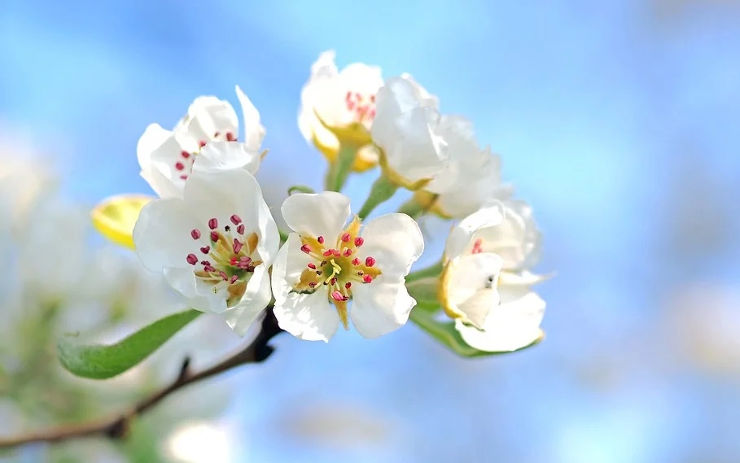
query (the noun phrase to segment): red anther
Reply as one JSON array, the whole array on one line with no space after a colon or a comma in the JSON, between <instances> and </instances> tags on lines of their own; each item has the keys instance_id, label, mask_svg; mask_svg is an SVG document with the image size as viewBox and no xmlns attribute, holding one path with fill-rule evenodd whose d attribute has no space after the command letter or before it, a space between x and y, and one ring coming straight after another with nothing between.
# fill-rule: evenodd
<instances>
[{"instance_id":1,"label":"red anther","mask_svg":"<svg viewBox=\"0 0 740 463\"><path fill-rule=\"evenodd\" d=\"M192 229L190 234L193 239L199 239L201 235L200 231L197 229Z\"/></svg>"},{"instance_id":2,"label":"red anther","mask_svg":"<svg viewBox=\"0 0 740 463\"><path fill-rule=\"evenodd\" d=\"M238 280L238 276L236 275L232 275L232 276L229 281L230 281L231 285L232 284Z\"/></svg>"},{"instance_id":3,"label":"red anther","mask_svg":"<svg viewBox=\"0 0 740 463\"><path fill-rule=\"evenodd\" d=\"M343 295L342 295L340 291L336 290L331 293L331 297L336 301L343 301L345 300Z\"/></svg>"},{"instance_id":4,"label":"red anther","mask_svg":"<svg viewBox=\"0 0 740 463\"><path fill-rule=\"evenodd\" d=\"M198 259L196 255L191 253L187 255L187 259L186 259L189 264L194 265L198 262Z\"/></svg>"},{"instance_id":5,"label":"red anther","mask_svg":"<svg viewBox=\"0 0 740 463\"><path fill-rule=\"evenodd\" d=\"M188 159L190 157L190 153L184 150L182 152L181 150L181 155L183 158Z\"/></svg>"},{"instance_id":6,"label":"red anther","mask_svg":"<svg viewBox=\"0 0 740 463\"><path fill-rule=\"evenodd\" d=\"M477 239L474 243L471 253L474 254L482 253L482 239Z\"/></svg>"},{"instance_id":7,"label":"red anther","mask_svg":"<svg viewBox=\"0 0 740 463\"><path fill-rule=\"evenodd\" d=\"M316 270L316 265L313 263L308 263L307 267L313 270Z\"/></svg>"},{"instance_id":8,"label":"red anther","mask_svg":"<svg viewBox=\"0 0 740 463\"><path fill-rule=\"evenodd\" d=\"M232 256L229 261L230 265L235 266L237 265L238 261L237 257L236 256Z\"/></svg>"},{"instance_id":9,"label":"red anther","mask_svg":"<svg viewBox=\"0 0 740 463\"><path fill-rule=\"evenodd\" d=\"M314 287L318 284L315 282L309 282L309 287L313 288Z\"/></svg>"},{"instance_id":10,"label":"red anther","mask_svg":"<svg viewBox=\"0 0 740 463\"><path fill-rule=\"evenodd\" d=\"M305 253L307 253L307 254L311 252L311 250L309 246L305 244L303 244L300 249Z\"/></svg>"},{"instance_id":11,"label":"red anther","mask_svg":"<svg viewBox=\"0 0 740 463\"><path fill-rule=\"evenodd\" d=\"M233 142L231 141L236 141L236 138L232 132L228 132L227 131L226 136L227 141Z\"/></svg>"},{"instance_id":12,"label":"red anther","mask_svg":"<svg viewBox=\"0 0 740 463\"><path fill-rule=\"evenodd\" d=\"M186 175L181 175L178 177L182 180L187 180L188 176Z\"/></svg>"},{"instance_id":13,"label":"red anther","mask_svg":"<svg viewBox=\"0 0 740 463\"><path fill-rule=\"evenodd\" d=\"M208 225L211 230L215 230L218 226L218 222L217 218L212 218L208 220Z\"/></svg>"},{"instance_id":14,"label":"red anther","mask_svg":"<svg viewBox=\"0 0 740 463\"><path fill-rule=\"evenodd\" d=\"M333 249L331 250L334 257L339 257L341 255L340 251L336 249Z\"/></svg>"},{"instance_id":15,"label":"red anther","mask_svg":"<svg viewBox=\"0 0 740 463\"><path fill-rule=\"evenodd\" d=\"M214 242L215 242L219 240L219 236L218 232L214 231L213 231L211 232L210 233L210 240Z\"/></svg>"},{"instance_id":16,"label":"red anther","mask_svg":"<svg viewBox=\"0 0 740 463\"><path fill-rule=\"evenodd\" d=\"M357 247L361 247L364 243L364 239L361 237L356 237L354 241L355 246Z\"/></svg>"},{"instance_id":17,"label":"red anther","mask_svg":"<svg viewBox=\"0 0 740 463\"><path fill-rule=\"evenodd\" d=\"M372 267L374 266L376 262L374 258L370 256L368 256L365 260L365 265L368 267Z\"/></svg>"},{"instance_id":18,"label":"red anther","mask_svg":"<svg viewBox=\"0 0 740 463\"><path fill-rule=\"evenodd\" d=\"M205 146L206 144L206 142L202 140L200 141L199 142L199 147L201 148Z\"/></svg>"},{"instance_id":19,"label":"red anther","mask_svg":"<svg viewBox=\"0 0 740 463\"><path fill-rule=\"evenodd\" d=\"M230 221L235 225L239 225L242 221L242 220L238 215L234 214L230 217Z\"/></svg>"},{"instance_id":20,"label":"red anther","mask_svg":"<svg viewBox=\"0 0 740 463\"><path fill-rule=\"evenodd\" d=\"M363 282L366 283L370 283L374 280L373 279L370 275L364 275L363 278Z\"/></svg>"},{"instance_id":21,"label":"red anther","mask_svg":"<svg viewBox=\"0 0 740 463\"><path fill-rule=\"evenodd\" d=\"M318 236L317 241L321 244L325 243L323 242L325 241L323 236Z\"/></svg>"},{"instance_id":22,"label":"red anther","mask_svg":"<svg viewBox=\"0 0 740 463\"><path fill-rule=\"evenodd\" d=\"M175 163L175 168L180 171L184 170L184 165L183 163L178 161L178 162Z\"/></svg>"},{"instance_id":23,"label":"red anther","mask_svg":"<svg viewBox=\"0 0 740 463\"><path fill-rule=\"evenodd\" d=\"M233 241L233 249L234 253L239 253L243 246L243 243L239 242L236 238Z\"/></svg>"},{"instance_id":24,"label":"red anther","mask_svg":"<svg viewBox=\"0 0 740 463\"><path fill-rule=\"evenodd\" d=\"M237 232L240 234L244 234L245 230L245 228L244 224L240 224L237 228Z\"/></svg>"},{"instance_id":25,"label":"red anther","mask_svg":"<svg viewBox=\"0 0 740 463\"><path fill-rule=\"evenodd\" d=\"M208 254L210 251L210 246L204 246L200 248L200 251L204 254Z\"/></svg>"},{"instance_id":26,"label":"red anther","mask_svg":"<svg viewBox=\"0 0 740 463\"><path fill-rule=\"evenodd\" d=\"M336 284L336 280L337 282L336 278L332 278L330 281L331 286L332 285Z\"/></svg>"},{"instance_id":27,"label":"red anther","mask_svg":"<svg viewBox=\"0 0 740 463\"><path fill-rule=\"evenodd\" d=\"M347 91L345 98L345 100L349 101L350 100L352 96L352 92L351 91Z\"/></svg>"},{"instance_id":28,"label":"red anther","mask_svg":"<svg viewBox=\"0 0 740 463\"><path fill-rule=\"evenodd\" d=\"M220 134L220 132L218 131L216 131L213 136L213 138L217 138Z\"/></svg>"},{"instance_id":29,"label":"red anther","mask_svg":"<svg viewBox=\"0 0 740 463\"><path fill-rule=\"evenodd\" d=\"M354 265L356 266L360 264L360 259L356 257L351 261L352 265Z\"/></svg>"},{"instance_id":30,"label":"red anther","mask_svg":"<svg viewBox=\"0 0 740 463\"><path fill-rule=\"evenodd\" d=\"M348 282L345 284L345 288L348 289L350 289L352 284L350 283L352 282Z\"/></svg>"},{"instance_id":31,"label":"red anther","mask_svg":"<svg viewBox=\"0 0 740 463\"><path fill-rule=\"evenodd\" d=\"M327 249L323 254L323 256L328 257L333 255L334 254L334 250L332 249Z\"/></svg>"},{"instance_id":32,"label":"red anther","mask_svg":"<svg viewBox=\"0 0 740 463\"><path fill-rule=\"evenodd\" d=\"M373 95L370 95L370 100L373 104L375 101L376 96L375 94L371 94Z\"/></svg>"},{"instance_id":33,"label":"red anther","mask_svg":"<svg viewBox=\"0 0 740 463\"><path fill-rule=\"evenodd\" d=\"M219 271L219 275L221 276L224 281L228 281L228 275L223 271Z\"/></svg>"},{"instance_id":34,"label":"red anther","mask_svg":"<svg viewBox=\"0 0 740 463\"><path fill-rule=\"evenodd\" d=\"M344 233L341 237L341 241L345 242L349 242L351 238L351 235L348 233Z\"/></svg>"},{"instance_id":35,"label":"red anther","mask_svg":"<svg viewBox=\"0 0 740 463\"><path fill-rule=\"evenodd\" d=\"M374 109L372 109L369 114L369 118L374 119L374 118L376 114L376 110Z\"/></svg>"},{"instance_id":36,"label":"red anther","mask_svg":"<svg viewBox=\"0 0 740 463\"><path fill-rule=\"evenodd\" d=\"M348 248L344 248L343 255L343 256L348 257L352 254L352 250Z\"/></svg>"}]
</instances>

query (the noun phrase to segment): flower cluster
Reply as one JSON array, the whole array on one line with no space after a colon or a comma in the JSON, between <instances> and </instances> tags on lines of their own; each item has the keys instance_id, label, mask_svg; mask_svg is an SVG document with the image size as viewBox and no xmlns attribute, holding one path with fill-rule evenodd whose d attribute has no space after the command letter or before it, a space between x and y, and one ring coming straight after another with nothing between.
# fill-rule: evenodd
<instances>
[{"instance_id":1,"label":"flower cluster","mask_svg":"<svg viewBox=\"0 0 740 463\"><path fill-rule=\"evenodd\" d=\"M298 123L303 136L325 156L329 166L324 191L289 194L279 211L289 230L280 231L255 177L263 157L261 146L265 134L257 109L237 86L236 93L242 108L244 131L240 135L238 117L229 103L214 97L197 97L171 132L153 123L139 139L138 152L141 174L160 198L138 202L130 219L112 220L108 211L131 204L132 198L118 198L97 208L96 222L105 235L124 243L132 231L133 245L145 266L161 273L195 310L220 313L235 331L243 335L266 308L271 307L282 329L301 339L329 341L340 325L347 329L351 323L363 337L373 338L393 331L411 319L428 331L451 329L454 340L480 352L512 351L534 343L542 337L540 325L546 303L529 288L543 279L530 272L538 253L540 237L527 204L513 199L511 187L501 182L500 158L478 145L472 123L464 117L440 113L439 100L407 74L384 79L380 68L356 62L339 71L331 51L320 55L302 92ZM416 220L427 213L455 222L439 265L408 274L424 250L424 239ZM350 199L340 192L349 174L379 166L380 175L356 216L351 213ZM413 192L399 211L364 221L377 205L390 198L401 187Z\"/></svg>"}]
</instances>

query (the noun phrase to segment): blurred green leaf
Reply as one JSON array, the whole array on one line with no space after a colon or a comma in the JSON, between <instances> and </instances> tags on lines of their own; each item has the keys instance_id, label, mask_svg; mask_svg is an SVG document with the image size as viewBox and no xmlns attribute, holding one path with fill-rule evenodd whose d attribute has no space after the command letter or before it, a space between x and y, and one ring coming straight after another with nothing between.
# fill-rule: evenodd
<instances>
[{"instance_id":1,"label":"blurred green leaf","mask_svg":"<svg viewBox=\"0 0 740 463\"><path fill-rule=\"evenodd\" d=\"M539 343L543 339L540 338L530 344L515 351L495 352L481 351L467 344L456 329L453 321L447 322L439 321L435 319L435 313L424 307L418 307L411 311L410 320L433 337L436 340L457 354L464 357L480 357L504 354L515 352L531 347ZM419 308L425 309L420 311Z\"/></svg>"},{"instance_id":2,"label":"blurred green leaf","mask_svg":"<svg viewBox=\"0 0 740 463\"><path fill-rule=\"evenodd\" d=\"M80 344L74 336L68 336L59 341L57 348L59 359L64 368L78 376L95 379L107 379L122 373L139 363L153 352L177 332L202 313L191 309L162 318L117 343L110 345L88 345Z\"/></svg>"},{"instance_id":3,"label":"blurred green leaf","mask_svg":"<svg viewBox=\"0 0 740 463\"><path fill-rule=\"evenodd\" d=\"M293 185L295 186L291 186L288 190L288 194L289 196L297 192L304 193L315 193L315 191L310 187L303 185Z\"/></svg>"}]
</instances>

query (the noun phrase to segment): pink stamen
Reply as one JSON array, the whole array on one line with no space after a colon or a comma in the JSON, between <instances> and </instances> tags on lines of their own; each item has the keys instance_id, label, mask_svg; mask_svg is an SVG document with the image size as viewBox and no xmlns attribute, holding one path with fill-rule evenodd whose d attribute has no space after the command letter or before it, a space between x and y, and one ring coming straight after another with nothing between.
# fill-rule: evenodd
<instances>
[{"instance_id":1,"label":"pink stamen","mask_svg":"<svg viewBox=\"0 0 740 463\"><path fill-rule=\"evenodd\" d=\"M181 150L181 155L183 158L188 159L190 157L190 153L184 150L182 152Z\"/></svg>"},{"instance_id":2,"label":"pink stamen","mask_svg":"<svg viewBox=\"0 0 740 463\"><path fill-rule=\"evenodd\" d=\"M321 244L325 243L323 242L325 241L323 236L319 236L317 239L317 241Z\"/></svg>"},{"instance_id":3,"label":"pink stamen","mask_svg":"<svg viewBox=\"0 0 740 463\"><path fill-rule=\"evenodd\" d=\"M201 236L201 232L197 229L192 229L190 235L191 233L191 237L196 240L200 238Z\"/></svg>"},{"instance_id":4,"label":"pink stamen","mask_svg":"<svg viewBox=\"0 0 740 463\"><path fill-rule=\"evenodd\" d=\"M345 242L349 242L351 237L352 236L348 233L344 233L341 237L341 241Z\"/></svg>"},{"instance_id":5,"label":"pink stamen","mask_svg":"<svg viewBox=\"0 0 740 463\"><path fill-rule=\"evenodd\" d=\"M307 267L313 270L316 270L317 267L316 266L314 263L308 263Z\"/></svg>"},{"instance_id":6,"label":"pink stamen","mask_svg":"<svg viewBox=\"0 0 740 463\"><path fill-rule=\"evenodd\" d=\"M373 279L370 275L364 275L363 278L363 282L366 283L370 283L374 280Z\"/></svg>"},{"instance_id":7,"label":"pink stamen","mask_svg":"<svg viewBox=\"0 0 740 463\"><path fill-rule=\"evenodd\" d=\"M236 238L233 241L233 249L234 253L238 254L242 248L243 247L243 243L239 242Z\"/></svg>"},{"instance_id":8,"label":"pink stamen","mask_svg":"<svg viewBox=\"0 0 740 463\"><path fill-rule=\"evenodd\" d=\"M211 230L215 230L218 226L218 222L217 218L212 218L208 220L208 225Z\"/></svg>"},{"instance_id":9,"label":"pink stamen","mask_svg":"<svg viewBox=\"0 0 740 463\"><path fill-rule=\"evenodd\" d=\"M352 255L352 250L348 248L344 248L343 255L343 256L348 257L351 255Z\"/></svg>"},{"instance_id":10,"label":"pink stamen","mask_svg":"<svg viewBox=\"0 0 740 463\"><path fill-rule=\"evenodd\" d=\"M183 163L178 161L178 162L175 163L175 168L180 171L184 170L184 165Z\"/></svg>"},{"instance_id":11,"label":"pink stamen","mask_svg":"<svg viewBox=\"0 0 740 463\"><path fill-rule=\"evenodd\" d=\"M483 252L482 247L482 239L477 239L474 243L471 253L474 254L482 253Z\"/></svg>"},{"instance_id":12,"label":"pink stamen","mask_svg":"<svg viewBox=\"0 0 740 463\"><path fill-rule=\"evenodd\" d=\"M342 295L340 291L337 290L331 293L331 297L336 301L343 301L345 300L343 295Z\"/></svg>"},{"instance_id":13,"label":"pink stamen","mask_svg":"<svg viewBox=\"0 0 740 463\"><path fill-rule=\"evenodd\" d=\"M345 284L345 288L348 289L350 289L352 284L350 283L352 282L348 282Z\"/></svg>"},{"instance_id":14,"label":"pink stamen","mask_svg":"<svg viewBox=\"0 0 740 463\"><path fill-rule=\"evenodd\" d=\"M200 148L204 147L207 143L206 142L201 140L200 142L199 140L199 146Z\"/></svg>"},{"instance_id":15,"label":"pink stamen","mask_svg":"<svg viewBox=\"0 0 740 463\"><path fill-rule=\"evenodd\" d=\"M242 220L238 215L234 214L230 217L230 221L235 225L239 225L242 221Z\"/></svg>"},{"instance_id":16,"label":"pink stamen","mask_svg":"<svg viewBox=\"0 0 740 463\"><path fill-rule=\"evenodd\" d=\"M219 240L219 236L220 236L217 231L213 231L211 232L210 233L210 239L212 242L216 242Z\"/></svg>"},{"instance_id":17,"label":"pink stamen","mask_svg":"<svg viewBox=\"0 0 740 463\"><path fill-rule=\"evenodd\" d=\"M196 255L191 253L187 255L187 262L192 265L195 265L198 261L198 259Z\"/></svg>"},{"instance_id":18,"label":"pink stamen","mask_svg":"<svg viewBox=\"0 0 740 463\"><path fill-rule=\"evenodd\" d=\"M360 264L360 259L356 257L357 258L354 258L351 262L352 264L356 266Z\"/></svg>"},{"instance_id":19,"label":"pink stamen","mask_svg":"<svg viewBox=\"0 0 740 463\"><path fill-rule=\"evenodd\" d=\"M238 276L236 275L232 275L231 280L230 278L230 283L232 284L236 282L238 280Z\"/></svg>"},{"instance_id":20,"label":"pink stamen","mask_svg":"<svg viewBox=\"0 0 740 463\"><path fill-rule=\"evenodd\" d=\"M370 256L368 256L365 260L365 265L368 267L372 267L374 266L376 262L374 258Z\"/></svg>"},{"instance_id":21,"label":"pink stamen","mask_svg":"<svg viewBox=\"0 0 740 463\"><path fill-rule=\"evenodd\" d=\"M332 253L334 257L339 257L341 255L340 251L336 249L332 249Z\"/></svg>"},{"instance_id":22,"label":"pink stamen","mask_svg":"<svg viewBox=\"0 0 740 463\"><path fill-rule=\"evenodd\" d=\"M364 239L361 237L356 237L354 241L355 246L357 247L361 247L364 243Z\"/></svg>"},{"instance_id":23,"label":"pink stamen","mask_svg":"<svg viewBox=\"0 0 740 463\"><path fill-rule=\"evenodd\" d=\"M236 138L232 132L228 132L227 131L226 136L227 141L233 142L231 141L236 141Z\"/></svg>"},{"instance_id":24,"label":"pink stamen","mask_svg":"<svg viewBox=\"0 0 740 463\"><path fill-rule=\"evenodd\" d=\"M245 230L245 226L244 224L240 224L237 228L237 232L240 234L244 234Z\"/></svg>"},{"instance_id":25,"label":"pink stamen","mask_svg":"<svg viewBox=\"0 0 740 463\"><path fill-rule=\"evenodd\" d=\"M300 249L305 253L307 253L307 254L311 252L311 250L309 246L305 244L303 244Z\"/></svg>"},{"instance_id":26,"label":"pink stamen","mask_svg":"<svg viewBox=\"0 0 740 463\"><path fill-rule=\"evenodd\" d=\"M334 254L334 250L332 249L327 249L323 254L323 256L328 257L333 255Z\"/></svg>"},{"instance_id":27,"label":"pink stamen","mask_svg":"<svg viewBox=\"0 0 740 463\"><path fill-rule=\"evenodd\" d=\"M204 246L200 248L200 251L204 254L208 254L210 251L210 246Z\"/></svg>"},{"instance_id":28,"label":"pink stamen","mask_svg":"<svg viewBox=\"0 0 740 463\"><path fill-rule=\"evenodd\" d=\"M313 288L314 287L315 287L317 283L315 282L309 282L309 287Z\"/></svg>"}]
</instances>

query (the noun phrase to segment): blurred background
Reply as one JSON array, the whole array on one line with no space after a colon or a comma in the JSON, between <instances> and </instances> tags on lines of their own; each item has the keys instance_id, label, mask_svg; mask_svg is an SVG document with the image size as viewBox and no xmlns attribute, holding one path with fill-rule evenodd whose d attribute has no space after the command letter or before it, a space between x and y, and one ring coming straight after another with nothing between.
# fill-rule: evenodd
<instances>
[{"instance_id":1,"label":"blurred background","mask_svg":"<svg viewBox=\"0 0 740 463\"><path fill-rule=\"evenodd\" d=\"M87 211L103 197L124 192L151 192L138 173L135 144L149 122L172 127L197 95L210 94L236 102L233 87L239 83L261 112L269 153L259 174L270 205L277 211L289 185L298 183L320 188L326 163L302 138L296 124L300 91L319 52L335 48L339 67L358 60L383 67L385 78L407 71L440 99L442 112L464 114L474 121L480 142L502 155L504 178L516 184L517 196L532 204L545 239L539 272L557 274L537 290L548 301L544 343L517 354L474 360L458 359L411 324L383 338L367 342L354 332L341 332L329 344L301 342L288 336L276 338L277 353L263 365L243 368L189 389L140 420L126 444L90 439L52 448L40 444L0 456L0 461L387 462L740 462L737 420L740 415L740 208L740 142L740 2L729 0L628 0L624 1L411 3L283 2L56 2L4 0L0 8L0 249L4 270L0 285L0 433L4 435L117 410L147 390L170 381L186 353L202 366L243 343L216 319L201 318L141 366L111 383L75 379L55 365L54 340L68 330L95 330L113 340L179 307L156 278L143 273L132 253L110 247L88 226ZM437 260L448 225L436 220L423 221L431 243L420 267ZM357 208L378 172L352 176L347 189ZM401 194L382 210L391 210L405 199Z\"/></svg>"}]
</instances>

